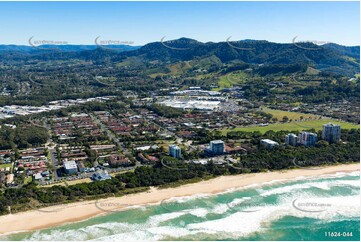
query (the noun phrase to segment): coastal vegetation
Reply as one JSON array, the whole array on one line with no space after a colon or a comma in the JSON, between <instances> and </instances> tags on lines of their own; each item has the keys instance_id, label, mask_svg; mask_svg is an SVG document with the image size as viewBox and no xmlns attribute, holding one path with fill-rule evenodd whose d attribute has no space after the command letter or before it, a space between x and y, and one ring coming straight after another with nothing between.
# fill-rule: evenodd
<instances>
[{"instance_id":1,"label":"coastal vegetation","mask_svg":"<svg viewBox=\"0 0 361 242\"><path fill-rule=\"evenodd\" d=\"M246 155L238 154L234 154L238 161L235 163L225 163L221 164L209 163L205 165L192 163L178 162L167 163L166 167L161 161L153 165L137 167L134 172L127 172L119 174L109 180L63 186L44 187L40 188L34 183L29 183L21 187L15 188L9 188L0 193L0 214L12 213L41 207L49 205L60 204L91 199L96 199L111 196L120 196L127 194L146 190L151 186L172 186L172 184L181 184L188 181L197 181L223 175L231 175L247 173L255 173L270 170L270 171L314 166L319 166L355 162L359 162L360 150L359 144L360 130L353 129L351 130L343 130L342 137L342 142L338 143L330 144L324 141L318 142L315 147L306 147L300 146L296 147L286 146L277 147L271 150L260 148ZM258 133L247 133L245 132L241 134L251 136L256 140L262 137L273 137L275 139L282 136L285 132L277 132L267 133L263 136Z\"/></svg>"},{"instance_id":2,"label":"coastal vegetation","mask_svg":"<svg viewBox=\"0 0 361 242\"><path fill-rule=\"evenodd\" d=\"M26 148L46 143L46 142L49 137L48 131L44 128L35 126L20 127L16 127L15 129L6 126L1 128L0 129L0 149L10 149L16 146L19 148Z\"/></svg>"}]
</instances>

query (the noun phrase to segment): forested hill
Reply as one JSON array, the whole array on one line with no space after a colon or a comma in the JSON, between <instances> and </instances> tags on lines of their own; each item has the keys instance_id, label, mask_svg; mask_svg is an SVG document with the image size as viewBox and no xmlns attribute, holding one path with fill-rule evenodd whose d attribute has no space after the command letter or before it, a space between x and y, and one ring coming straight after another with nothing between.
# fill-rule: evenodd
<instances>
[{"instance_id":1,"label":"forested hill","mask_svg":"<svg viewBox=\"0 0 361 242\"><path fill-rule=\"evenodd\" d=\"M191 39L185 38L181 38L176 40L152 42L141 47L126 46L122 46L115 50L111 48L96 48L96 46L56 46L57 50L55 51L46 45L43 50L28 46L0 46L0 58L4 60L24 59L28 60L33 59L41 60L72 59L83 59L97 62L108 61L118 62L131 57L146 63L153 61L166 64L182 61L196 60L201 58L212 57L216 57L220 62L225 63L238 62L250 64L267 65L305 65L310 66L320 71L340 74L346 76L353 76L359 72L360 54L360 47L356 46L350 47L333 44L316 45L312 43L303 43L299 42L283 44L257 40L227 41L215 43L211 42L204 43Z\"/></svg>"},{"instance_id":2,"label":"forested hill","mask_svg":"<svg viewBox=\"0 0 361 242\"><path fill-rule=\"evenodd\" d=\"M182 38L177 40L150 43L142 47L137 50L121 53L120 56L136 56L141 57L147 60L155 60L167 62L187 61L195 58L211 56L216 56L224 63L239 61L252 64L266 64L270 65L277 64L282 64L286 65L293 64L306 64L317 69L351 76L359 72L360 50L360 46L348 47L335 44L316 45L312 43L295 43L283 44L264 41L249 40L243 41L228 41L216 43L211 42L205 43L199 42L192 39Z\"/></svg>"}]
</instances>

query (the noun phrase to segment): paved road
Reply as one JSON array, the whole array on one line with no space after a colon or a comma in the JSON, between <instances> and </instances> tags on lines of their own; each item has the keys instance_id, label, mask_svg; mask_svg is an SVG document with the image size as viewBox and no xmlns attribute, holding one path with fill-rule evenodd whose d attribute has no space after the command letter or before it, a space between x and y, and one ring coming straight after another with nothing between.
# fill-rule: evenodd
<instances>
[{"instance_id":1,"label":"paved road","mask_svg":"<svg viewBox=\"0 0 361 242\"><path fill-rule=\"evenodd\" d=\"M89 114L89 115L98 126L100 126L101 130L106 132L109 138L115 142L124 154L128 155L132 155L132 154L124 145L124 143L119 140L114 133L107 128L95 115L91 114Z\"/></svg>"},{"instance_id":2,"label":"paved road","mask_svg":"<svg viewBox=\"0 0 361 242\"><path fill-rule=\"evenodd\" d=\"M52 145L54 146L50 145L53 144L53 141L51 137L51 126L45 121L47 120L43 120L43 127L47 129L49 134L49 138L47 144L45 144L45 147L48 148L50 155L50 159L55 169L53 171L54 179L56 180L59 178L57 173L56 170L59 164L57 157L56 145Z\"/></svg>"},{"instance_id":3,"label":"paved road","mask_svg":"<svg viewBox=\"0 0 361 242\"><path fill-rule=\"evenodd\" d=\"M58 161L59 160L55 157L57 157L57 153L55 149L56 148L49 148L49 150L51 161L52 162L54 167L55 167L55 170L53 170L54 178L56 180L58 179L58 175L56 171L56 170L59 164Z\"/></svg>"},{"instance_id":4,"label":"paved road","mask_svg":"<svg viewBox=\"0 0 361 242\"><path fill-rule=\"evenodd\" d=\"M172 136L176 138L176 143L180 143L179 144L183 143L183 138L179 137L176 133L171 131L166 128L162 127L161 125L156 122L155 122L152 120L145 119L149 122L153 124L158 127L161 131L163 131L168 135Z\"/></svg>"}]
</instances>

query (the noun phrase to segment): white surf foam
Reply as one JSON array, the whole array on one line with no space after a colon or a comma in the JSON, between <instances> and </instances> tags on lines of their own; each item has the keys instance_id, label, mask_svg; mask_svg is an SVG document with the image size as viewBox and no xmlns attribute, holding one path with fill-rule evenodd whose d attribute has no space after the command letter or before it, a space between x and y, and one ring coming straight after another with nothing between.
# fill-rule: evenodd
<instances>
[{"instance_id":1,"label":"white surf foam","mask_svg":"<svg viewBox=\"0 0 361 242\"><path fill-rule=\"evenodd\" d=\"M311 180L303 184L291 184L269 190L259 189L259 191L263 197L273 194L277 196L277 204L269 204L260 206L257 204L251 205L252 197L235 198L228 204L219 203L215 205L204 203L205 207L190 209L186 209L175 212L170 212L151 216L143 223L134 224L122 222L107 222L75 229L58 228L47 231L36 232L24 239L29 240L102 240L113 241L156 240L162 240L170 237L175 238L203 233L210 234L216 234L218 238L233 236L237 238L265 229L269 223L285 216L304 217L319 219L330 221L334 219L345 219L359 217L360 207L359 195L319 197L315 194L311 193L307 188L316 187L326 190L333 187L342 185L352 187L355 191L359 184L358 180L345 180L340 179L345 174L338 174L338 179L334 181L315 181ZM214 213L222 215L223 217L213 220L174 226L169 225L173 220L185 215L190 214L204 219L210 213ZM330 204L325 211L318 212L307 212L299 210L291 205L295 198L298 202L311 203ZM228 213L233 206L239 205L246 201L251 207L259 209L251 213L247 213L233 209L231 214ZM196 198L207 198L209 194L200 194L202 195L191 196L180 198L174 198L170 201L175 201L183 203ZM133 219L129 217L129 222Z\"/></svg>"}]
</instances>

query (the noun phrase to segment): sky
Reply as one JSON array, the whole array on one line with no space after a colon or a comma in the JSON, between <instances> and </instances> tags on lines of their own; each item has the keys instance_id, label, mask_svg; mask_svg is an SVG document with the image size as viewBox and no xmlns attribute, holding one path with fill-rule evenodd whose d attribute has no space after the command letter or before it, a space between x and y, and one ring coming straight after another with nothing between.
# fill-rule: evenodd
<instances>
[{"instance_id":1,"label":"sky","mask_svg":"<svg viewBox=\"0 0 361 242\"><path fill-rule=\"evenodd\" d=\"M0 2L0 44L9 44L28 45L29 38L33 36L32 41L53 41L71 44L95 44L95 40L99 35L98 42L109 40L132 45L143 45L150 42L160 41L164 36L164 40L169 40L185 37L191 38L203 42L217 42L224 41L231 36L230 40L255 39L283 43L292 43L292 39L297 36L297 41L332 42L344 45L360 45L360 9L359 2Z\"/></svg>"}]
</instances>

